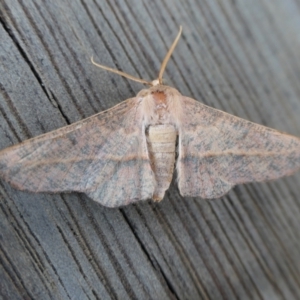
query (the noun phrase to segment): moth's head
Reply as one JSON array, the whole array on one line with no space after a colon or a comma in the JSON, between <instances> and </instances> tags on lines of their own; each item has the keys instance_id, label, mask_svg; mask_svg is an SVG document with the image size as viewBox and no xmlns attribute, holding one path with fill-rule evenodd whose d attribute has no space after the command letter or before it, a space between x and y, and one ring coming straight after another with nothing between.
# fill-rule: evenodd
<instances>
[{"instance_id":1,"label":"moth's head","mask_svg":"<svg viewBox=\"0 0 300 300\"><path fill-rule=\"evenodd\" d=\"M152 81L151 84L153 86L161 85L163 83L160 83L159 79L156 79Z\"/></svg>"}]
</instances>

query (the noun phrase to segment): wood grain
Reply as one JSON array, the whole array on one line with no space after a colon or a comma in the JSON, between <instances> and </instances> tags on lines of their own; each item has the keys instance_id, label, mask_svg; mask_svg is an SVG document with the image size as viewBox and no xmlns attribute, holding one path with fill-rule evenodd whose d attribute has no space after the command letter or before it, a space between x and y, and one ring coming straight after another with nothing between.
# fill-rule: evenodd
<instances>
[{"instance_id":1,"label":"wood grain","mask_svg":"<svg viewBox=\"0 0 300 300\"><path fill-rule=\"evenodd\" d=\"M141 89L141 85L95 68L89 61L91 54L99 62L148 80L155 79L161 62L178 29L179 24L183 25L183 36L166 70L166 83L175 87L183 94L245 119L300 136L300 62L298 58L300 43L300 6L297 0L183 1L20 1L2 0L0 4L0 55L0 149L85 118L133 96ZM2 182L0 188L0 296L5 299L223 299L298 299L300 295L299 191L300 175L296 175L268 184L252 184L236 187L223 199L211 201L189 198L182 201L174 182L164 201L157 203L143 203L120 209L104 208L81 194L37 195L17 191Z\"/></svg>"}]
</instances>

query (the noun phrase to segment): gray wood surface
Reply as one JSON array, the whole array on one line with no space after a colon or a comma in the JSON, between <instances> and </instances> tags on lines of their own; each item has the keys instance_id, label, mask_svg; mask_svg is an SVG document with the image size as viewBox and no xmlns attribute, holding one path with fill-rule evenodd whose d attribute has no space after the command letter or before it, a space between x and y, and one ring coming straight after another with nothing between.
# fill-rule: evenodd
<instances>
[{"instance_id":1,"label":"gray wood surface","mask_svg":"<svg viewBox=\"0 0 300 300\"><path fill-rule=\"evenodd\" d=\"M143 86L95 67L90 62L91 54L98 62L149 80L156 78L162 59L177 33L179 25L183 25L183 35L168 65L165 76L167 84L175 87L182 93L214 107L261 124L300 136L300 0L210 0L166 1L36 0L0 0L0 149L79 120L111 107L124 99L134 96ZM119 209L110 209L101 206L82 194L33 194L17 191L0 181L0 299L300 299L300 173L293 176L269 183L250 184L236 187L224 198L211 201L181 197L174 183L161 203L144 202Z\"/></svg>"}]
</instances>

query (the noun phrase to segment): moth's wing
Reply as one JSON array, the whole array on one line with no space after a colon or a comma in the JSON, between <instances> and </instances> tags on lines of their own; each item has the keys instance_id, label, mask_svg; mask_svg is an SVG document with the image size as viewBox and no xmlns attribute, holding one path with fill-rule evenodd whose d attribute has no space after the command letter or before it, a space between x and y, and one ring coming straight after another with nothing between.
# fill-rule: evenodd
<instances>
[{"instance_id":1,"label":"moth's wing","mask_svg":"<svg viewBox=\"0 0 300 300\"><path fill-rule=\"evenodd\" d=\"M179 135L179 155L177 163L178 181L180 193L184 196L199 196L203 198L217 198L227 193L235 184L257 181L267 181L291 174L300 168L300 139L248 121L206 106L192 99L183 97L183 113Z\"/></svg>"},{"instance_id":2,"label":"moth's wing","mask_svg":"<svg viewBox=\"0 0 300 300\"><path fill-rule=\"evenodd\" d=\"M152 198L155 186L155 180L149 161L142 113L139 107L139 99L131 98L108 110L76 123L26 141L18 145L0 151L0 176L18 189L35 192L56 192L73 191L84 192L94 200L106 206L114 207L145 199Z\"/></svg>"}]
</instances>

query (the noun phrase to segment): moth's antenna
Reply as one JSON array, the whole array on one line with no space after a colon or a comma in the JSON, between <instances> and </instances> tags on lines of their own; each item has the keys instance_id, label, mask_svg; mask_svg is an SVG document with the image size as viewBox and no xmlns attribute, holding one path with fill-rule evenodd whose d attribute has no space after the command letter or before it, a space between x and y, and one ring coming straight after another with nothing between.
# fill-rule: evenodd
<instances>
[{"instance_id":1,"label":"moth's antenna","mask_svg":"<svg viewBox=\"0 0 300 300\"><path fill-rule=\"evenodd\" d=\"M162 84L162 77L165 70L167 64L178 42L180 38L182 31L182 27L181 25L178 33L173 43L167 53L161 65L158 78L159 84Z\"/></svg>"},{"instance_id":2,"label":"moth's antenna","mask_svg":"<svg viewBox=\"0 0 300 300\"><path fill-rule=\"evenodd\" d=\"M153 86L160 84L161 86L162 82L162 77L167 64L178 42L182 32L182 26L180 26L179 32L176 37L173 43L167 53L161 65L161 67L159 73L158 79L155 80L151 82L138 78L124 72L96 63L94 61L92 55L91 60L92 64L103 69L119 75L127 78L134 81Z\"/></svg>"},{"instance_id":3,"label":"moth's antenna","mask_svg":"<svg viewBox=\"0 0 300 300\"><path fill-rule=\"evenodd\" d=\"M153 85L152 82L149 82L145 80L138 78L124 72L104 66L100 64L94 62L93 57L91 57L91 62L96 66L111 72L127 78L132 80L138 82L149 85Z\"/></svg>"}]
</instances>

